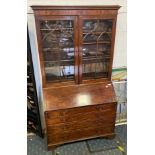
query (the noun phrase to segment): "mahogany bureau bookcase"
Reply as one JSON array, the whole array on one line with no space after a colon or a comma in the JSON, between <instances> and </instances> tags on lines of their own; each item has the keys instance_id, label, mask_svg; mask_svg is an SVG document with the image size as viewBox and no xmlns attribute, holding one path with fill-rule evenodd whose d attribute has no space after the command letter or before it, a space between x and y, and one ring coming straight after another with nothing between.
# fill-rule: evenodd
<instances>
[{"instance_id":1,"label":"mahogany bureau bookcase","mask_svg":"<svg viewBox=\"0 0 155 155\"><path fill-rule=\"evenodd\" d=\"M35 17L36 29L40 62L40 66L42 75L43 93L45 108L44 112L45 116L47 139L48 149L51 149L55 147L66 143L98 137L111 137L115 135L114 131L116 114L117 102L112 82L111 81L112 67L114 48L117 15L119 7L121 6L32 6Z\"/></svg>"}]
</instances>

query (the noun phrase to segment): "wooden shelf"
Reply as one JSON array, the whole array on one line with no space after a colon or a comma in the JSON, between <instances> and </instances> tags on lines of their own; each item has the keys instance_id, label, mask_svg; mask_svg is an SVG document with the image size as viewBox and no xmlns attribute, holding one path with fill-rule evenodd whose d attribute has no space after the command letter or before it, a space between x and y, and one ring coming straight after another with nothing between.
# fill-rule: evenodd
<instances>
[{"instance_id":1,"label":"wooden shelf","mask_svg":"<svg viewBox=\"0 0 155 155\"><path fill-rule=\"evenodd\" d=\"M92 33L87 32L83 32L83 34L100 34L104 31L100 32L90 32ZM112 32L106 32L103 34L112 34Z\"/></svg>"},{"instance_id":2,"label":"wooden shelf","mask_svg":"<svg viewBox=\"0 0 155 155\"><path fill-rule=\"evenodd\" d=\"M109 56L99 55L98 54L96 58L96 55L92 56L83 56L83 60L84 58L87 59L99 59L100 58L101 59L108 58L112 58ZM97 58L97 57L98 57L98 58Z\"/></svg>"},{"instance_id":3,"label":"wooden shelf","mask_svg":"<svg viewBox=\"0 0 155 155\"><path fill-rule=\"evenodd\" d=\"M57 61L59 60L55 61L51 60L52 61L44 61L45 63L49 63L47 62L51 63L55 64L54 65L50 67L55 67L60 65L61 66L71 66L75 65L74 62L74 60L63 60ZM46 68L48 68L47 66Z\"/></svg>"},{"instance_id":4,"label":"wooden shelf","mask_svg":"<svg viewBox=\"0 0 155 155\"><path fill-rule=\"evenodd\" d=\"M43 48L43 51L46 52L54 52L52 53L56 52L54 53L58 52L56 53L63 52L64 52L66 51L63 49L67 48L69 52L67 52L65 53L70 53L75 51L70 49L72 48L73 49L74 49L73 45L72 47L66 47L57 49L49 48Z\"/></svg>"},{"instance_id":5,"label":"wooden shelf","mask_svg":"<svg viewBox=\"0 0 155 155\"><path fill-rule=\"evenodd\" d=\"M98 73L92 72L88 72L90 73L83 73L83 79L88 79L88 78L92 79L95 78L93 79L98 78L102 78L100 77L105 78L109 77L108 76L108 72L96 72Z\"/></svg>"},{"instance_id":6,"label":"wooden shelf","mask_svg":"<svg viewBox=\"0 0 155 155\"><path fill-rule=\"evenodd\" d=\"M73 80L74 79L74 75L73 74L62 76L52 76L49 74L48 73L46 78L48 79L46 79L47 81L52 83L53 79L55 83L57 82L61 82Z\"/></svg>"},{"instance_id":7,"label":"wooden shelf","mask_svg":"<svg viewBox=\"0 0 155 155\"><path fill-rule=\"evenodd\" d=\"M110 57L108 58L83 58L83 64L87 64L98 63L102 62L105 63L109 63L109 61ZM106 60L107 60L107 61L106 62Z\"/></svg>"},{"instance_id":8,"label":"wooden shelf","mask_svg":"<svg viewBox=\"0 0 155 155\"><path fill-rule=\"evenodd\" d=\"M97 42L83 42L83 45L87 45L98 44L96 43L101 44L105 44L103 43L111 44L111 42L109 41L101 41Z\"/></svg>"},{"instance_id":9,"label":"wooden shelf","mask_svg":"<svg viewBox=\"0 0 155 155\"><path fill-rule=\"evenodd\" d=\"M96 56L83 56L83 60L97 60L102 59L100 60L105 59L110 59L111 57L110 56L98 55L98 59ZM52 62L50 63L54 62L52 63L59 62L74 62L74 59L68 60L70 59L65 59L67 60L46 60L43 62Z\"/></svg>"},{"instance_id":10,"label":"wooden shelf","mask_svg":"<svg viewBox=\"0 0 155 155\"><path fill-rule=\"evenodd\" d=\"M75 60L73 59L69 60L46 60L43 62L60 62L58 61L63 62L70 62Z\"/></svg>"},{"instance_id":11,"label":"wooden shelf","mask_svg":"<svg viewBox=\"0 0 155 155\"><path fill-rule=\"evenodd\" d=\"M53 29L55 28L49 29L39 29L42 31L47 31L60 30L68 30L69 29L73 30L73 27L69 27L67 28L59 28Z\"/></svg>"}]
</instances>

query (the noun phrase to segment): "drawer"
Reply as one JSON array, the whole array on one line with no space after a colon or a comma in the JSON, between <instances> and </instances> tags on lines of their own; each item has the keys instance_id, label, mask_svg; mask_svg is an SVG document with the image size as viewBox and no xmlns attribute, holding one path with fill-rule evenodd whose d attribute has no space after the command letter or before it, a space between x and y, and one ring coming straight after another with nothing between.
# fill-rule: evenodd
<instances>
[{"instance_id":1,"label":"drawer","mask_svg":"<svg viewBox=\"0 0 155 155\"><path fill-rule=\"evenodd\" d=\"M66 116L67 115L71 116L75 115L80 114L93 112L100 111L106 111L104 110L110 111L114 109L115 109L116 104L114 103L110 103L112 104L102 105L96 105L83 107L71 109L69 109L64 112Z\"/></svg>"},{"instance_id":2,"label":"drawer","mask_svg":"<svg viewBox=\"0 0 155 155\"><path fill-rule=\"evenodd\" d=\"M56 118L50 119L46 119L47 123L47 125L53 125L63 123L73 122L86 121L94 119L97 120L102 119L106 119L110 117L111 116L115 116L116 111L115 113L115 111L111 111L105 110L107 111L98 112L98 111L87 113L86 113L79 115L67 116L63 116Z\"/></svg>"},{"instance_id":3,"label":"drawer","mask_svg":"<svg viewBox=\"0 0 155 155\"><path fill-rule=\"evenodd\" d=\"M114 125L110 125L106 127L96 127L88 129L79 130L71 132L67 132L65 133L52 135L48 134L48 144L59 144L63 143L62 144L66 142L71 142L81 140L92 138L98 137L101 136L105 136L111 134L115 133L114 132Z\"/></svg>"},{"instance_id":4,"label":"drawer","mask_svg":"<svg viewBox=\"0 0 155 155\"><path fill-rule=\"evenodd\" d=\"M55 135L53 134L57 134L61 133L59 134L66 132L72 132L72 131L84 129L89 128L93 126L100 126L105 127L109 125L110 124L115 124L115 116L112 116L105 119L95 120L82 121L81 123L80 121L72 123L63 123L56 125L52 126L51 124L51 126L47 126L47 130L48 134Z\"/></svg>"},{"instance_id":5,"label":"drawer","mask_svg":"<svg viewBox=\"0 0 155 155\"><path fill-rule=\"evenodd\" d=\"M69 115L70 116L83 113L87 113L92 112L97 110L101 111L107 109L111 109L115 108L116 104L114 103L108 103L110 104L102 105L96 105L90 106L80 107L69 109L58 110L52 111L47 111L46 114L49 119L51 118L55 118L60 117L65 115Z\"/></svg>"},{"instance_id":6,"label":"drawer","mask_svg":"<svg viewBox=\"0 0 155 155\"><path fill-rule=\"evenodd\" d=\"M80 108L82 107L78 108L71 109L56 111L47 112L45 113L46 121L47 125L59 124L60 123L76 121L89 120L90 120L95 117L96 119L97 117L100 118L107 117L108 115L110 116L115 114L116 110L116 104L110 104L108 105L103 105L91 106Z\"/></svg>"}]
</instances>

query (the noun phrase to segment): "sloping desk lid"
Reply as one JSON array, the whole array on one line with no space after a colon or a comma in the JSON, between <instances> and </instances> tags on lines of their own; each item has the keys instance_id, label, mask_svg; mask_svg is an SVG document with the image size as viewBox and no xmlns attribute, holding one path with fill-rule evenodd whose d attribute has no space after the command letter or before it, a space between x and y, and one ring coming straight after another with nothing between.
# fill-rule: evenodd
<instances>
[{"instance_id":1,"label":"sloping desk lid","mask_svg":"<svg viewBox=\"0 0 155 155\"><path fill-rule=\"evenodd\" d=\"M93 84L81 85L75 85L67 87L51 88L44 88L43 90L44 100L46 108L45 111L56 110L71 108L86 106L92 105L103 104L105 103L106 104L114 102L117 102L116 98L115 93L112 82L109 81L109 82Z\"/></svg>"}]
</instances>

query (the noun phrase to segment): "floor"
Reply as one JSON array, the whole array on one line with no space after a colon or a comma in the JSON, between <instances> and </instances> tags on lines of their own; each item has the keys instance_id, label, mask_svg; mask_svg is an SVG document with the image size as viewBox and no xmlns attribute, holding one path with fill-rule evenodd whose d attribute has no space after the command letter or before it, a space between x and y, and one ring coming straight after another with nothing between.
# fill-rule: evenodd
<instances>
[{"instance_id":1,"label":"floor","mask_svg":"<svg viewBox=\"0 0 155 155\"><path fill-rule=\"evenodd\" d=\"M93 139L85 141L78 142L74 143L66 144L59 147L56 150L52 151L47 151L46 137L43 139L37 136L33 135L34 136L29 136L27 140L27 155L126 155L127 149L127 125L118 125L120 126L116 126L116 136L113 140L101 138Z\"/></svg>"}]
</instances>

